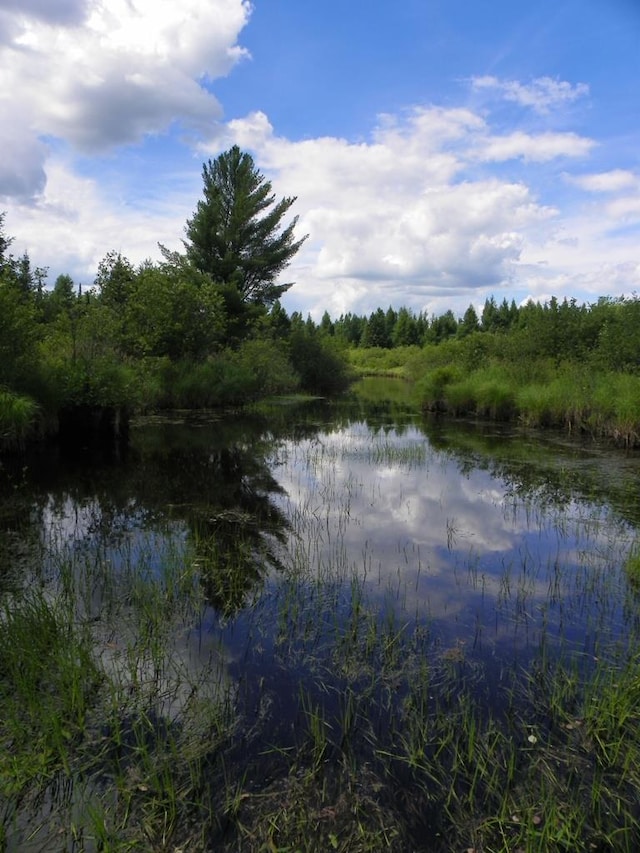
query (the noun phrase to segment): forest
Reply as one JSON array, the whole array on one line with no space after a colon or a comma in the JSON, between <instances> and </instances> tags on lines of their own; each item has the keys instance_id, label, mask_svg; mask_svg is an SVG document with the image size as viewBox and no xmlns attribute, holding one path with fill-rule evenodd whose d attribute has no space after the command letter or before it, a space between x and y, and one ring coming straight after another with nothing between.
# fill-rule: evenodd
<instances>
[{"instance_id":1,"label":"forest","mask_svg":"<svg viewBox=\"0 0 640 853\"><path fill-rule=\"evenodd\" d=\"M449 310L437 317L403 308L379 308L367 317L349 313L333 320L327 311L319 322L285 310L280 300L291 284L280 284L280 276L306 238L295 239L296 216L283 228L282 221L296 198L275 199L270 182L261 175L250 156L234 147L203 167L203 196L185 228L184 253L172 252L160 245L162 261L135 265L119 252L109 250L99 264L91 287L81 286L63 273L48 287L46 269L33 265L28 253L16 258L0 212L0 447L20 448L29 440L58 434L61 425L79 423L83 412L107 411L131 414L169 409L237 406L265 395L300 393L328 395L343 391L355 375L373 373L395 375L413 382L424 411L518 420L530 426L561 426L635 446L640 437L640 302L636 296L602 297L587 306L568 299L517 305L514 300L487 298L480 314L471 304L461 318Z\"/></svg>"}]
</instances>

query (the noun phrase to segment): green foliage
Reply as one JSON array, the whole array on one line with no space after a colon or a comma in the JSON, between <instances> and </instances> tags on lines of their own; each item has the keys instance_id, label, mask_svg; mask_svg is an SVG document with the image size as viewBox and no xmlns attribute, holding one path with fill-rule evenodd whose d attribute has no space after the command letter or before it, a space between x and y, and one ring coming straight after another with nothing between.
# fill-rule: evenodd
<instances>
[{"instance_id":1,"label":"green foliage","mask_svg":"<svg viewBox=\"0 0 640 853\"><path fill-rule=\"evenodd\" d=\"M37 346L42 334L37 307L34 301L24 296L9 273L0 273L0 385L6 385L19 392L28 389L30 380L38 369Z\"/></svg>"},{"instance_id":2,"label":"green foliage","mask_svg":"<svg viewBox=\"0 0 640 853\"><path fill-rule=\"evenodd\" d=\"M480 330L480 323L474 305L470 304L465 313L459 325L458 334L461 338Z\"/></svg>"},{"instance_id":3,"label":"green foliage","mask_svg":"<svg viewBox=\"0 0 640 853\"><path fill-rule=\"evenodd\" d=\"M256 168L252 157L234 146L213 161L208 161L203 168L203 199L198 203L196 211L186 226L188 258L195 268L210 275L212 280L234 286L245 301L270 305L288 289L289 284L276 284L277 277L288 265L306 238L295 240L294 235L297 217L281 231L281 220L295 201L295 197L286 197L276 203L271 184Z\"/></svg>"},{"instance_id":4,"label":"green foliage","mask_svg":"<svg viewBox=\"0 0 640 853\"><path fill-rule=\"evenodd\" d=\"M73 736L75 728L82 727L91 696L99 680L97 668L92 658L90 644L85 642L79 632L55 604L48 602L41 591L36 590L15 606L5 603L0 611L0 696L2 702L4 723L0 725L0 739L5 745L9 743L15 748L28 742L32 737L41 738L49 749L60 750Z\"/></svg>"},{"instance_id":5,"label":"green foliage","mask_svg":"<svg viewBox=\"0 0 640 853\"><path fill-rule=\"evenodd\" d=\"M597 355L598 363L605 369L616 371L640 372L640 299L622 299L616 303L609 305L609 310L600 328L597 344Z\"/></svg>"},{"instance_id":6,"label":"green foliage","mask_svg":"<svg viewBox=\"0 0 640 853\"><path fill-rule=\"evenodd\" d=\"M94 283L100 294L103 303L115 309L122 308L126 303L129 297L131 288L136 276L135 269L129 260L116 251L111 251L99 262L98 271Z\"/></svg>"},{"instance_id":7,"label":"green foliage","mask_svg":"<svg viewBox=\"0 0 640 853\"><path fill-rule=\"evenodd\" d=\"M349 369L344 356L338 345L333 339L322 336L315 331L304 327L300 327L293 330L290 337L290 354L291 362L300 379L301 387L305 390L316 393L327 394L337 393L345 390L350 381Z\"/></svg>"},{"instance_id":8,"label":"green foliage","mask_svg":"<svg viewBox=\"0 0 640 853\"><path fill-rule=\"evenodd\" d=\"M289 359L286 345L281 342L259 339L252 339L244 342L236 354L235 358L238 364L249 371L253 377L252 384L252 393L256 395L268 395L288 393L294 391L298 386L300 380Z\"/></svg>"},{"instance_id":9,"label":"green foliage","mask_svg":"<svg viewBox=\"0 0 640 853\"><path fill-rule=\"evenodd\" d=\"M183 358L201 360L220 347L224 339L226 323L224 300L219 290L209 279L184 265L176 266L165 264L161 268L149 267L142 269L131 286L131 291L125 310L126 349L136 357L158 357L167 356L172 359Z\"/></svg>"},{"instance_id":10,"label":"green foliage","mask_svg":"<svg viewBox=\"0 0 640 853\"><path fill-rule=\"evenodd\" d=\"M624 564L624 569L628 582L635 591L640 591L640 552L636 546L632 551L627 558Z\"/></svg>"},{"instance_id":11,"label":"green foliage","mask_svg":"<svg viewBox=\"0 0 640 853\"><path fill-rule=\"evenodd\" d=\"M23 447L28 436L34 432L37 422L39 409L35 401L27 397L17 395L9 391L0 389L0 449L14 449Z\"/></svg>"},{"instance_id":12,"label":"green foliage","mask_svg":"<svg viewBox=\"0 0 640 853\"><path fill-rule=\"evenodd\" d=\"M428 342L437 344L455 336L458 330L458 323L452 311L448 310L443 315L433 318L425 337Z\"/></svg>"},{"instance_id":13,"label":"green foliage","mask_svg":"<svg viewBox=\"0 0 640 853\"><path fill-rule=\"evenodd\" d=\"M408 372L407 367L421 352L420 348L414 345L389 349L383 349L378 347L350 349L346 352L351 366L359 375L389 375L406 377Z\"/></svg>"},{"instance_id":14,"label":"green foliage","mask_svg":"<svg viewBox=\"0 0 640 853\"><path fill-rule=\"evenodd\" d=\"M445 399L449 399L448 394L450 386L461 382L463 375L462 369L455 365L449 364L434 368L419 381L419 394L428 408L437 408L444 405ZM458 407L465 405L463 398L463 389L461 387L453 404Z\"/></svg>"},{"instance_id":15,"label":"green foliage","mask_svg":"<svg viewBox=\"0 0 640 853\"><path fill-rule=\"evenodd\" d=\"M242 405L253 393L255 379L249 367L239 363L235 354L231 351L224 351L203 362L197 363L186 361L173 362L168 359L159 360L154 365L153 375L145 380L147 386L156 389L157 396L153 408L203 408Z\"/></svg>"},{"instance_id":16,"label":"green foliage","mask_svg":"<svg viewBox=\"0 0 640 853\"><path fill-rule=\"evenodd\" d=\"M371 313L362 332L361 345L368 348L372 347L389 348L392 346L392 340L387 319L383 310L379 307L376 311Z\"/></svg>"}]
</instances>

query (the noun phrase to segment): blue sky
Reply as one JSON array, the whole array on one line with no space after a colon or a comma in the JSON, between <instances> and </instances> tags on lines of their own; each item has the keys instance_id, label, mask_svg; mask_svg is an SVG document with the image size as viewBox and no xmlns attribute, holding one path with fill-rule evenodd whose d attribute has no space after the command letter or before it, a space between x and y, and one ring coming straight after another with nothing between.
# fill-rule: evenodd
<instances>
[{"instance_id":1,"label":"blue sky","mask_svg":"<svg viewBox=\"0 0 640 853\"><path fill-rule=\"evenodd\" d=\"M402 305L431 314L482 306L486 297L546 300L553 295L587 301L640 291L640 2L633 0L539 0L537 4L500 0L326 0L321 5L290 0L127 0L0 0L0 205L15 253L28 250L34 264L50 268L50 284L61 271L90 287L100 259L114 248L135 262L159 258L158 242L179 250L185 224L200 197L202 163L236 143L250 152L278 195L295 195L299 233L310 237L283 278L296 282L283 299L286 308L316 316Z\"/></svg>"}]
</instances>

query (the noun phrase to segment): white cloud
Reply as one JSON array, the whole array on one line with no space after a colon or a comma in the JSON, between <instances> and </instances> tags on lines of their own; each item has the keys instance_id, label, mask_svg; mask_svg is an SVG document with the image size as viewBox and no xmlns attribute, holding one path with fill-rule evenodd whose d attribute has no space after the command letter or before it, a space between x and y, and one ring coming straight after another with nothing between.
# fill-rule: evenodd
<instances>
[{"instance_id":1,"label":"white cloud","mask_svg":"<svg viewBox=\"0 0 640 853\"><path fill-rule=\"evenodd\" d=\"M0 197L9 197L19 200L27 200L44 189L46 178L44 167L47 151L43 144L23 127L0 124L0 150L3 154L0 158Z\"/></svg>"},{"instance_id":2,"label":"white cloud","mask_svg":"<svg viewBox=\"0 0 640 853\"><path fill-rule=\"evenodd\" d=\"M489 295L574 295L632 290L640 285L638 241L631 232L640 216L637 175L622 169L584 173L596 142L576 133L496 127L493 114L460 107L423 106L381 116L370 134L357 140L329 136L295 140L277 135L265 113L257 112L222 123L220 106L202 79L226 73L244 55L236 42L251 8L239 0L186 0L180 5L164 0L120 0L52 3L49 18L43 2L31 1L26 12L11 16L11 45L0 45L0 109L13 120L0 126L0 148L9 154L0 164L0 209L8 209L7 232L16 238L15 251L29 250L36 265L49 265L86 284L92 282L99 259L114 248L137 262L157 255L157 241L179 249L185 221L192 214L200 191L200 164L191 154L214 156L235 142L254 154L258 168L271 178L276 194L298 196L293 212L300 215L299 234L311 235L285 277L297 285L284 297L287 310L311 311L318 320L326 308L334 317L349 310L364 313L391 304L439 314L450 308L461 315L471 301L477 306ZM129 178L133 157L148 170L146 147L128 149L128 159L85 158L82 178L74 159L79 149L90 155L178 125L192 133L191 148L174 143L180 162L153 172L153 182L138 201L140 180ZM551 107L573 99L561 84L537 87ZM581 176L568 175L568 162L580 159ZM59 22L73 11L79 22L72 27ZM607 158L603 145L599 151L601 169ZM573 192L574 185L594 195ZM97 177L108 168L109 180Z\"/></svg>"},{"instance_id":3,"label":"white cloud","mask_svg":"<svg viewBox=\"0 0 640 853\"><path fill-rule=\"evenodd\" d=\"M67 273L84 287L92 285L99 261L111 250L120 251L137 264L147 258L159 258L158 241L174 249L181 248L180 239L186 217L190 212L192 195L177 191L172 194L166 193L162 204L141 214L139 209L122 201L116 194L109 196L104 188L91 179L76 176L70 164L57 159L47 163L47 182L38 204L14 204L6 225L7 233L16 239L11 249L17 254L28 251L34 264L50 266L50 284L59 273Z\"/></svg>"},{"instance_id":4,"label":"white cloud","mask_svg":"<svg viewBox=\"0 0 640 853\"><path fill-rule=\"evenodd\" d=\"M612 218L626 222L640 222L640 192L634 195L617 199L609 203L606 208L608 214Z\"/></svg>"},{"instance_id":5,"label":"white cloud","mask_svg":"<svg viewBox=\"0 0 640 853\"><path fill-rule=\"evenodd\" d=\"M145 135L162 133L175 122L197 134L207 133L222 114L218 100L204 87L204 82L226 74L246 54L236 41L250 14L250 4L244 0L184 0L179 5L171 0L88 0L84 2L32 0L18 4L6 3L0 28L5 40L0 46L0 101L4 115L11 116L12 136L28 141L23 155L14 150L16 172L26 177L19 187L20 195L41 193L46 151L36 140L53 136L88 154L117 146L140 141ZM0 190L9 196L14 191L6 180ZM38 164L33 163L36 147L39 153Z\"/></svg>"},{"instance_id":6,"label":"white cloud","mask_svg":"<svg viewBox=\"0 0 640 853\"><path fill-rule=\"evenodd\" d=\"M2 0L0 13L8 23L16 13L21 18L35 18L49 23L68 24L77 24L83 21L86 16L89 4L87 0Z\"/></svg>"},{"instance_id":7,"label":"white cloud","mask_svg":"<svg viewBox=\"0 0 640 853\"><path fill-rule=\"evenodd\" d=\"M441 294L472 293L481 289L496 290L513 279L526 236L531 229L543 229L558 213L552 206L539 204L525 183L493 177L469 178L467 152L486 142L488 130L484 120L465 109L420 108L399 117L383 116L370 141L353 143L343 139L323 138L293 142L276 136L264 115L252 115L228 125L235 142L255 150L258 166L269 172L278 193L298 195L295 211L300 214L300 232L312 234L291 273L307 297L314 314L320 315L325 308L335 315L351 309L367 310L401 300L418 310L430 306ZM523 134L521 149L527 144Z\"/></svg>"},{"instance_id":8,"label":"white cloud","mask_svg":"<svg viewBox=\"0 0 640 853\"><path fill-rule=\"evenodd\" d=\"M472 87L477 90L493 90L499 93L507 100L532 109L540 114L545 114L556 108L566 105L589 94L589 88L587 84L581 83L574 85L566 81L557 80L547 76L534 79L528 84L510 80L501 80L491 75L472 78Z\"/></svg>"},{"instance_id":9,"label":"white cloud","mask_svg":"<svg viewBox=\"0 0 640 853\"><path fill-rule=\"evenodd\" d=\"M620 169L615 169L610 171L576 176L567 176L568 181L584 190L591 192L604 193L611 193L632 188L640 188L640 176L636 175L632 172Z\"/></svg>"},{"instance_id":10,"label":"white cloud","mask_svg":"<svg viewBox=\"0 0 640 853\"><path fill-rule=\"evenodd\" d=\"M594 141L573 133L556 133L550 132L534 135L525 133L520 130L507 135L490 137L480 142L476 150L478 158L485 161L503 161L520 158L527 162L546 162L561 157L586 157L595 145Z\"/></svg>"}]
</instances>

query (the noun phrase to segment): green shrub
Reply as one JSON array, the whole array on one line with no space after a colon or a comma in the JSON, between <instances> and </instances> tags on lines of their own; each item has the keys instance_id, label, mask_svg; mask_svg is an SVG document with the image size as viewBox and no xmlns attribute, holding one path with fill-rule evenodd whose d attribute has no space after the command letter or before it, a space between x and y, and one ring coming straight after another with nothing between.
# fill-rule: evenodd
<instances>
[{"instance_id":1,"label":"green shrub","mask_svg":"<svg viewBox=\"0 0 640 853\"><path fill-rule=\"evenodd\" d=\"M352 377L341 347L332 339L324 337L312 331L302 328L292 332L290 340L290 356L293 367L300 378L301 387L310 393L329 394L339 393L347 388Z\"/></svg>"},{"instance_id":2,"label":"green shrub","mask_svg":"<svg viewBox=\"0 0 640 853\"><path fill-rule=\"evenodd\" d=\"M31 398L14 394L6 390L0 390L0 449L15 449L23 447L26 439L36 428L38 419L39 407Z\"/></svg>"},{"instance_id":3,"label":"green shrub","mask_svg":"<svg viewBox=\"0 0 640 853\"><path fill-rule=\"evenodd\" d=\"M461 367L452 364L448 364L432 370L420 379L418 384L419 396L425 406L431 408L442 406L445 400L445 395L449 401L449 395L450 386L462 381L463 375L463 371Z\"/></svg>"},{"instance_id":4,"label":"green shrub","mask_svg":"<svg viewBox=\"0 0 640 853\"><path fill-rule=\"evenodd\" d=\"M476 393L476 411L479 415L489 417L495 420L509 420L515 412L516 392L506 380L488 379L477 386Z\"/></svg>"},{"instance_id":5,"label":"green shrub","mask_svg":"<svg viewBox=\"0 0 640 853\"><path fill-rule=\"evenodd\" d=\"M254 382L257 392L261 395L270 395L288 393L296 389L300 381L290 362L286 346L283 342L265 339L252 339L244 342L236 354L237 363L250 371L254 377Z\"/></svg>"}]
</instances>

